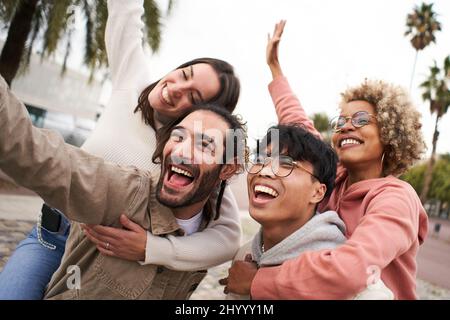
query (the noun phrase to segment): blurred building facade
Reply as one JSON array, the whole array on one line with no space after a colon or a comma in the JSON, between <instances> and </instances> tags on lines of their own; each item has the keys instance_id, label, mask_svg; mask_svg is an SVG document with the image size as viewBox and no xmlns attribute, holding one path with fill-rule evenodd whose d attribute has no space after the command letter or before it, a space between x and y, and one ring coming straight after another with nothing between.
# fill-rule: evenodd
<instances>
[{"instance_id":1,"label":"blurred building facade","mask_svg":"<svg viewBox=\"0 0 450 320\"><path fill-rule=\"evenodd\" d=\"M95 79L90 82L88 76L80 72L68 69L62 77L60 64L50 59L43 60L38 54L33 54L30 61L30 65L26 72L18 74L12 82L11 89L26 106L34 124L39 127L54 129L60 132L68 143L80 146L92 131L103 108L100 102L100 98L102 91L102 83ZM3 46L3 41L0 41L0 50Z\"/></svg>"}]
</instances>

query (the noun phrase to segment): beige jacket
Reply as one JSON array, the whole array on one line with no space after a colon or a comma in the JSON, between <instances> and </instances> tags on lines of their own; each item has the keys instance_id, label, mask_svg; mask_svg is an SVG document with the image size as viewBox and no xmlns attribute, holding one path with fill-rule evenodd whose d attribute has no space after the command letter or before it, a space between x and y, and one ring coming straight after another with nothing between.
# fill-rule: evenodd
<instances>
[{"instance_id":1,"label":"beige jacket","mask_svg":"<svg viewBox=\"0 0 450 320\"><path fill-rule=\"evenodd\" d=\"M4 79L0 77L0 168L18 183L36 192L50 205L62 211L70 219L76 222L120 227L119 218L121 213L125 213L129 218L154 234L162 236L183 233L171 211L157 203L155 197L155 188L159 175L129 167L112 164L65 143L60 135L49 130L33 127L25 107L10 91ZM101 255L95 247L83 234L78 223L73 223L60 268L54 273L45 295L46 299L187 299L205 275L207 271L193 272L175 271L156 265L140 266L138 263ZM78 266L81 274L81 288L69 289L73 273L67 272L68 268L73 265Z\"/></svg>"}]
</instances>

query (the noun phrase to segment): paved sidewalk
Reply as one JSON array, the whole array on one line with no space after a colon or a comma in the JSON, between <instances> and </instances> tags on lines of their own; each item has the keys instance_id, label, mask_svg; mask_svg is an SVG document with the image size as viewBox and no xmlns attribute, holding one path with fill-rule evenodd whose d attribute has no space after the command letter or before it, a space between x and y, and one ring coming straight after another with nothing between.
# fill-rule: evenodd
<instances>
[{"instance_id":1,"label":"paved sidewalk","mask_svg":"<svg viewBox=\"0 0 450 320\"><path fill-rule=\"evenodd\" d=\"M447 242L447 231L450 236L450 222L443 224L440 234L438 238L429 237L422 248L419 251L418 259L420 280L417 281L418 291L420 299L450 299L450 282L445 280L450 280L450 238ZM10 195L0 194L0 271L15 248L18 242L25 238L35 223L42 201L37 197L26 195ZM207 275L191 298L192 299L223 299L223 288L218 283L219 279L226 277L230 264L229 262L209 270ZM250 219L246 212L241 212L241 218L244 237L244 241L249 241L258 229L257 223ZM432 233L434 220L430 220L430 236Z\"/></svg>"},{"instance_id":2,"label":"paved sidewalk","mask_svg":"<svg viewBox=\"0 0 450 320\"><path fill-rule=\"evenodd\" d=\"M429 223L429 232L428 237L423 245L420 247L417 259L419 268L418 269L418 277L427 281L433 283L445 288L450 289L450 221L433 218L430 218ZM439 234L434 233L433 229L436 223L441 223L441 228Z\"/></svg>"},{"instance_id":3,"label":"paved sidewalk","mask_svg":"<svg viewBox=\"0 0 450 320\"><path fill-rule=\"evenodd\" d=\"M15 220L36 221L43 203L42 199L36 196L28 195L2 194L0 192L0 219L9 220Z\"/></svg>"}]
</instances>

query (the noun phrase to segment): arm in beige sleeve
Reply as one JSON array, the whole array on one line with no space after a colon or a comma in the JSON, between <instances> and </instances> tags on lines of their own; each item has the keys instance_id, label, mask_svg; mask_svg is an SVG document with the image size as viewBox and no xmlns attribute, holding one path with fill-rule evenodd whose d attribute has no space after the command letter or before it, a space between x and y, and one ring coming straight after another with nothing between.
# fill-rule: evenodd
<instances>
[{"instance_id":1,"label":"arm in beige sleeve","mask_svg":"<svg viewBox=\"0 0 450 320\"><path fill-rule=\"evenodd\" d=\"M143 189L148 190L150 180L145 172L140 172L132 168L126 168L106 162L102 159L91 155L78 148L65 144L61 135L53 131L34 127L24 105L12 94L4 79L0 77L0 169L12 178L19 184L32 190L39 194L45 202L65 213L69 219L85 223L110 225L116 222L121 213L126 212L131 215L138 209L144 210L143 205L149 192L142 192Z\"/></svg>"},{"instance_id":2,"label":"arm in beige sleeve","mask_svg":"<svg viewBox=\"0 0 450 320\"><path fill-rule=\"evenodd\" d=\"M239 209L235 199L229 187L226 187L221 207L220 215L219 219L211 222L203 231L194 233L188 236L182 237L174 236L160 237L147 233L146 259L144 264L152 264L163 265L171 269L192 271L206 269L210 267L216 266L232 259L236 253L240 246L241 232L239 214Z\"/></svg>"}]
</instances>

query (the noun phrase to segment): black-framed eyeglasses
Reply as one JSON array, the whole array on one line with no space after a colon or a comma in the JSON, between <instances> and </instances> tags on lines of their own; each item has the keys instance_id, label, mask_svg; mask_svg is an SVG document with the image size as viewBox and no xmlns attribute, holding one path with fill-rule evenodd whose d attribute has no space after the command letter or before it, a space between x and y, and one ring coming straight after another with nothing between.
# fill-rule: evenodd
<instances>
[{"instance_id":1,"label":"black-framed eyeglasses","mask_svg":"<svg viewBox=\"0 0 450 320\"><path fill-rule=\"evenodd\" d=\"M291 157L283 155L276 157L264 157L262 154L254 154L250 155L248 163L246 167L248 174L256 174L262 171L263 168L271 162L271 168L274 175L281 178L289 176L292 172L295 167L299 167L300 168L308 173L320 182L320 179L309 170L307 169L297 161L294 161Z\"/></svg>"},{"instance_id":2,"label":"black-framed eyeglasses","mask_svg":"<svg viewBox=\"0 0 450 320\"><path fill-rule=\"evenodd\" d=\"M333 131L336 132L340 131L344 126L350 118L352 124L355 128L359 128L364 126L370 123L370 119L371 117L375 117L375 115L371 114L366 111L359 111L350 116L337 116L333 118L330 122L330 126Z\"/></svg>"}]
</instances>

